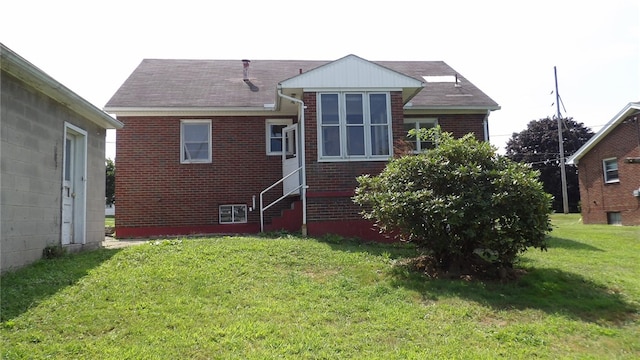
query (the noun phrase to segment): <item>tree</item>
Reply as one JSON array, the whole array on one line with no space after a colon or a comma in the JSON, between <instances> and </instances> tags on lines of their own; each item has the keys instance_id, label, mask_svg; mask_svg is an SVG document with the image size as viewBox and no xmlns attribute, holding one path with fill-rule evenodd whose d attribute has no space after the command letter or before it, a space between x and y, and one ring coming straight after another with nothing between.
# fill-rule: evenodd
<instances>
[{"instance_id":1,"label":"tree","mask_svg":"<svg viewBox=\"0 0 640 360\"><path fill-rule=\"evenodd\" d=\"M544 186L545 191L553 195L553 209L559 212L563 212L563 200L559 150L557 118L546 118L529 122L526 129L518 133L514 133L507 143L505 155L513 161L530 164L532 168L540 172L540 179ZM571 118L564 118L560 120L563 124L562 134L565 159L572 155L595 134L582 123L578 123ZM565 170L569 211L578 213L580 197L577 170L575 166L566 165Z\"/></svg>"},{"instance_id":2,"label":"tree","mask_svg":"<svg viewBox=\"0 0 640 360\"><path fill-rule=\"evenodd\" d=\"M374 221L381 230L398 233L403 240L411 242L426 250L433 258L435 266L448 271L480 263L494 269L504 269L511 268L516 257L530 247L546 249L546 233L551 230L549 217L551 196L544 192L536 171L525 165L514 162L496 153L496 149L488 143L478 141L471 133L457 140L437 128L427 134L438 144L436 148L421 154L404 156L392 160L378 176L363 175L359 177L354 202L363 207L363 216Z\"/></svg>"},{"instance_id":3,"label":"tree","mask_svg":"<svg viewBox=\"0 0 640 360\"><path fill-rule=\"evenodd\" d=\"M105 188L106 205L110 205L115 203L115 165L114 161L110 159L106 159L106 190Z\"/></svg>"}]
</instances>

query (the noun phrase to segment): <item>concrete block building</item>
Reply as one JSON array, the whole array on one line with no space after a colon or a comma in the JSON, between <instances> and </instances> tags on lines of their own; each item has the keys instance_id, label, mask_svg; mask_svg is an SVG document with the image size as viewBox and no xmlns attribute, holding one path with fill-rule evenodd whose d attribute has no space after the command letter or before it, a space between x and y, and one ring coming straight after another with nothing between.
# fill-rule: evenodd
<instances>
[{"instance_id":1,"label":"concrete block building","mask_svg":"<svg viewBox=\"0 0 640 360\"><path fill-rule=\"evenodd\" d=\"M106 129L120 129L122 124L88 102L5 46L0 44L1 73L0 90L0 268L2 272L29 264L41 258L46 247L60 245L71 251L98 248L104 239L105 159L105 143Z\"/></svg>"}]
</instances>

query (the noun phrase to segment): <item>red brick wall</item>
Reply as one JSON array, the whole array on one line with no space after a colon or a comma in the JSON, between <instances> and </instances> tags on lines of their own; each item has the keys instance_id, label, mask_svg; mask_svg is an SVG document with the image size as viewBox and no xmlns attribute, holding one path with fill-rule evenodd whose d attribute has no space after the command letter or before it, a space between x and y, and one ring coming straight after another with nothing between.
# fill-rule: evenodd
<instances>
[{"instance_id":1,"label":"red brick wall","mask_svg":"<svg viewBox=\"0 0 640 360\"><path fill-rule=\"evenodd\" d=\"M640 133L637 122L629 120L620 124L580 160L578 166L582 216L584 224L607 224L607 212L621 212L623 225L640 225L640 198L632 196L633 189L640 189L640 163L625 163L625 157L640 157ZM604 180L602 160L614 157L618 159L619 183L605 184Z\"/></svg>"},{"instance_id":2,"label":"red brick wall","mask_svg":"<svg viewBox=\"0 0 640 360\"><path fill-rule=\"evenodd\" d=\"M265 148L265 117L199 117L212 120L212 164L180 164L180 117L122 117L125 127L117 132L116 187L116 233L127 234L126 228L152 227L161 228L168 232L183 232L177 228L191 227L203 229L218 225L218 206L225 204L245 204L252 207L252 196L257 195L256 203L259 207L259 192L282 177L281 157L277 156L267 156ZM259 224L259 209L248 213L248 223ZM216 231L233 233L234 225L222 225ZM271 209L267 215L279 214L281 208L289 204L282 204ZM277 196L282 195L281 188L273 190L267 198L272 200Z\"/></svg>"},{"instance_id":3,"label":"red brick wall","mask_svg":"<svg viewBox=\"0 0 640 360\"><path fill-rule=\"evenodd\" d=\"M432 116L438 119L438 123L443 131L452 133L455 138L459 138L471 132L474 134L477 139L483 141L485 137L484 134L484 126L483 122L486 114L447 114L445 115Z\"/></svg>"},{"instance_id":4,"label":"red brick wall","mask_svg":"<svg viewBox=\"0 0 640 360\"><path fill-rule=\"evenodd\" d=\"M257 232L259 228L259 209L248 213L248 225L218 225L218 207L224 204L241 204L252 205L252 197L282 177L281 157L265 154L265 117L222 117L196 117L212 120L212 164L180 164L180 117L120 117L126 126L117 132L116 187L116 233L123 237L182 234L201 232ZM352 203L351 198L357 185L356 177L363 174L377 174L386 166L386 161L354 162L317 162L316 93L304 93L306 128L305 129L308 194L307 218L309 223L326 224L349 220L362 223L359 207ZM484 114L435 116L444 130L451 132L457 137L474 131L479 139L484 139L483 124ZM392 127L394 140L404 139L402 95L399 91L391 94ZM290 204L283 201L268 211L265 216L266 224ZM266 200L270 202L282 194L280 186L269 193ZM323 229L321 225L309 229ZM360 224L367 231L368 226ZM255 204L259 206L259 197Z\"/></svg>"}]
</instances>

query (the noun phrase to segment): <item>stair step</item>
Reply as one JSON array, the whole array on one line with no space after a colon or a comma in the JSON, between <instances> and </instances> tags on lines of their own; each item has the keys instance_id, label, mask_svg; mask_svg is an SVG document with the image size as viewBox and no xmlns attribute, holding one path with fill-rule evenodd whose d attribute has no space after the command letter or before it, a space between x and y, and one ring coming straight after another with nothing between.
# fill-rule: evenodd
<instances>
[{"instance_id":1,"label":"stair step","mask_svg":"<svg viewBox=\"0 0 640 360\"><path fill-rule=\"evenodd\" d=\"M282 211L281 215L272 219L271 224L265 225L265 231L272 231L283 230L291 232L299 232L302 225L302 204L300 200L297 200L292 202L290 209L286 209Z\"/></svg>"}]
</instances>

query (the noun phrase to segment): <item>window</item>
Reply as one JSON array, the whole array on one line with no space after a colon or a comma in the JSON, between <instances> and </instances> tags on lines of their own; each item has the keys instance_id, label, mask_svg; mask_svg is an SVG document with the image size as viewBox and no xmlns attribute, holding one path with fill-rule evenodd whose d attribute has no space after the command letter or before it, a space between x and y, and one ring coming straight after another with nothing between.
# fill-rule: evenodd
<instances>
[{"instance_id":1,"label":"window","mask_svg":"<svg viewBox=\"0 0 640 360\"><path fill-rule=\"evenodd\" d=\"M616 158L612 158L608 159L604 159L603 162L604 179L606 183L612 183L619 182L618 171L618 166Z\"/></svg>"},{"instance_id":2,"label":"window","mask_svg":"<svg viewBox=\"0 0 640 360\"><path fill-rule=\"evenodd\" d=\"M247 223L247 206L243 204L237 204L235 205L221 205L219 208L219 223L222 224Z\"/></svg>"},{"instance_id":3,"label":"window","mask_svg":"<svg viewBox=\"0 0 640 360\"><path fill-rule=\"evenodd\" d=\"M211 120L181 120L181 163L211 163Z\"/></svg>"},{"instance_id":4,"label":"window","mask_svg":"<svg viewBox=\"0 0 640 360\"><path fill-rule=\"evenodd\" d=\"M290 119L267 119L266 122L266 151L267 155L282 155L283 134L282 130L293 123Z\"/></svg>"},{"instance_id":5,"label":"window","mask_svg":"<svg viewBox=\"0 0 640 360\"><path fill-rule=\"evenodd\" d=\"M620 212L607 212L607 223L611 225L622 225L622 221L621 214Z\"/></svg>"},{"instance_id":6,"label":"window","mask_svg":"<svg viewBox=\"0 0 640 360\"><path fill-rule=\"evenodd\" d=\"M355 161L376 159L387 160L391 155L391 129L390 100L389 93L369 92L349 92L345 93L320 93L318 111L318 131L319 159L333 161Z\"/></svg>"},{"instance_id":7,"label":"window","mask_svg":"<svg viewBox=\"0 0 640 360\"><path fill-rule=\"evenodd\" d=\"M433 118L423 119L418 119L404 118L404 129L407 133L414 128L417 131L421 129L428 129L433 128L437 126L437 119ZM419 140L414 136L409 136L408 139L412 147L414 153L419 153L435 147L435 144L431 141L425 141Z\"/></svg>"}]
</instances>

